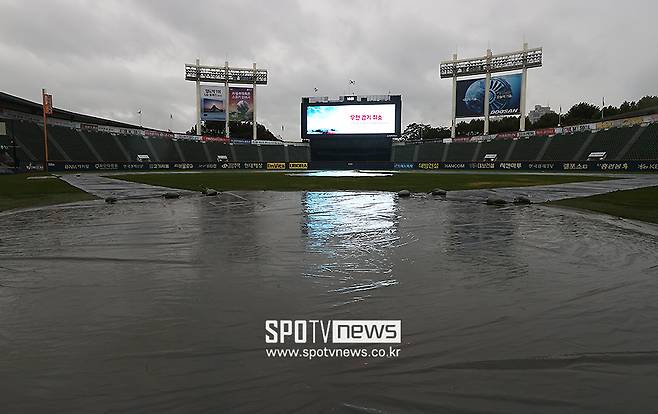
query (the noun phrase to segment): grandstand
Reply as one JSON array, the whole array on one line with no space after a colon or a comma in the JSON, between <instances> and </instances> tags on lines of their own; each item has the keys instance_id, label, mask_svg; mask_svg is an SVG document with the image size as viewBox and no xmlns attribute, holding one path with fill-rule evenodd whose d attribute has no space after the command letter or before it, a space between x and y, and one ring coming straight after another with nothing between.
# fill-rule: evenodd
<instances>
[{"instance_id":1,"label":"grandstand","mask_svg":"<svg viewBox=\"0 0 658 414\"><path fill-rule=\"evenodd\" d=\"M510 155L506 161L533 161L537 160L542 150L545 146L547 141L546 137L541 136L535 137L520 138L512 143L512 150Z\"/></svg>"},{"instance_id":2,"label":"grandstand","mask_svg":"<svg viewBox=\"0 0 658 414\"><path fill-rule=\"evenodd\" d=\"M591 141L583 150L578 159L581 160L586 160L591 152L606 152L607 158L615 160L621 159L619 156L622 149L639 130L641 126L635 126L628 128L616 128L595 132Z\"/></svg>"},{"instance_id":3,"label":"grandstand","mask_svg":"<svg viewBox=\"0 0 658 414\"><path fill-rule=\"evenodd\" d=\"M265 163L270 162L311 162L309 147L307 143L256 142L233 142L223 137L203 137L145 129L136 126L55 109L48 125L49 160L53 162L92 162L117 163L136 162L138 155L147 155L152 162L215 163L219 160L233 162ZM496 154L496 161L525 161L575 162L587 160L591 152L606 152L606 161L658 161L658 115L616 121L602 121L601 123L520 133L510 133L481 137L394 144L390 161L397 163L430 162L460 162L483 161L486 154ZM0 121L5 124L6 135L0 137L0 147L4 147L3 160L13 157L13 151L7 150L15 140L15 152L19 165L40 164L43 160L43 128L40 115L41 105L0 93Z\"/></svg>"},{"instance_id":4,"label":"grandstand","mask_svg":"<svg viewBox=\"0 0 658 414\"><path fill-rule=\"evenodd\" d=\"M576 154L586 142L592 133L588 131L584 132L579 132L572 134L561 134L555 135L549 143L547 148L542 158L540 159L548 161L567 161L576 159Z\"/></svg>"},{"instance_id":5,"label":"grandstand","mask_svg":"<svg viewBox=\"0 0 658 414\"><path fill-rule=\"evenodd\" d=\"M658 123L653 123L646 127L638 136L636 141L632 143L628 151L622 157L623 160L650 160L654 161L658 160Z\"/></svg>"},{"instance_id":6,"label":"grandstand","mask_svg":"<svg viewBox=\"0 0 658 414\"><path fill-rule=\"evenodd\" d=\"M417 161L423 162L432 161L442 161L445 159L443 157L448 144L437 142L432 142L430 143L424 143L419 151Z\"/></svg>"},{"instance_id":7,"label":"grandstand","mask_svg":"<svg viewBox=\"0 0 658 414\"><path fill-rule=\"evenodd\" d=\"M447 154L446 161L474 161L476 156L475 152L479 143L471 142L467 142L463 143L459 142L454 142L449 144L448 152Z\"/></svg>"},{"instance_id":8,"label":"grandstand","mask_svg":"<svg viewBox=\"0 0 658 414\"><path fill-rule=\"evenodd\" d=\"M216 162L219 158L231 161L256 162L270 161L281 162L309 162L308 144L285 145L280 142L271 145L233 144L226 138L192 136L145 129L137 126L56 109L52 118L48 120L48 132L49 162L135 162L138 155L147 155L152 162L195 162L199 163ZM0 144L8 149L14 139L16 144L16 158L20 166L43 162L43 125L40 115L41 105L5 94L0 93L0 121L7 125L8 134L0 137ZM5 151L4 156L13 157L13 151Z\"/></svg>"},{"instance_id":9,"label":"grandstand","mask_svg":"<svg viewBox=\"0 0 658 414\"><path fill-rule=\"evenodd\" d=\"M476 160L483 160L486 154L496 154L499 161L507 161L507 154L513 141L509 140L501 140L494 140L482 142L479 148L478 154L475 156Z\"/></svg>"}]
</instances>

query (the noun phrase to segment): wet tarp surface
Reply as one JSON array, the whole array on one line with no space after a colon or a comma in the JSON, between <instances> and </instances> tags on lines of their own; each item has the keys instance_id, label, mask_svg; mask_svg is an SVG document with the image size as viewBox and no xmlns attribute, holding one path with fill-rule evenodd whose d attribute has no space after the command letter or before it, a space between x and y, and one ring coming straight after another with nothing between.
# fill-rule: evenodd
<instances>
[{"instance_id":1,"label":"wet tarp surface","mask_svg":"<svg viewBox=\"0 0 658 414\"><path fill-rule=\"evenodd\" d=\"M453 201L424 195L400 200L395 194L372 192L241 192L213 197L190 195L177 200L151 198L26 211L2 216L0 223L0 402L3 412L369 412L647 412L657 408L658 350L658 240L654 226L620 226L613 220L535 205L491 207L462 194ZM391 358L267 358L264 323L268 319L390 319L403 321L399 356Z\"/></svg>"}]
</instances>

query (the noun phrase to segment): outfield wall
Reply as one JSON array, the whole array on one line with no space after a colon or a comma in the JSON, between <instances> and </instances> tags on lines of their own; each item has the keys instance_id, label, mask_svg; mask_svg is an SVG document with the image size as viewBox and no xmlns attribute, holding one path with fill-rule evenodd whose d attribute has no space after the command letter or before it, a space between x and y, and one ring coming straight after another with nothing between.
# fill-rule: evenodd
<instances>
[{"instance_id":1,"label":"outfield wall","mask_svg":"<svg viewBox=\"0 0 658 414\"><path fill-rule=\"evenodd\" d=\"M482 171L539 171L572 172L584 171L603 172L658 172L658 162L628 161L624 162L614 161L546 162L537 161L525 162L405 162L401 163L385 162L341 162L234 162L210 163L188 162L152 162L148 163L130 162L115 162L111 163L99 162L49 162L49 170L55 172L113 171L130 172L203 170L308 170L351 170L355 169L368 170L429 171L450 171L459 170ZM43 170L42 165L34 163L22 166L22 170L33 171Z\"/></svg>"}]
</instances>

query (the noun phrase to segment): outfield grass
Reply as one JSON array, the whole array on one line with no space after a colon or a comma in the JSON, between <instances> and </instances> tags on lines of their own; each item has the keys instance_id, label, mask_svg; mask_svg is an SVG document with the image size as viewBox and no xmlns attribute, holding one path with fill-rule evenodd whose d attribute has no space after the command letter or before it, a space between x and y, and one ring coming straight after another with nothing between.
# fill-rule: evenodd
<instances>
[{"instance_id":1,"label":"outfield grass","mask_svg":"<svg viewBox=\"0 0 658 414\"><path fill-rule=\"evenodd\" d=\"M0 175L0 211L18 208L31 207L87 200L94 199L95 197L72 186L65 182L55 178L43 179L29 179L27 178L39 175L37 174L20 174L16 175Z\"/></svg>"},{"instance_id":2,"label":"outfield grass","mask_svg":"<svg viewBox=\"0 0 658 414\"><path fill-rule=\"evenodd\" d=\"M282 172L246 172L226 171L185 174L165 173L112 175L113 178L142 183L191 190L201 190L205 188L213 188L217 190L258 190L291 191L362 190L395 191L406 189L415 192L428 192L435 188L454 190L543 185L586 181L607 180L609 177L579 175L521 174L467 174L417 173L407 172L394 174L389 177L343 177L289 176Z\"/></svg>"},{"instance_id":3,"label":"outfield grass","mask_svg":"<svg viewBox=\"0 0 658 414\"><path fill-rule=\"evenodd\" d=\"M590 210L620 217L644 221L658 224L658 187L649 187L641 189L618 191L610 193L580 198L568 199L547 203L551 205L565 206L573 208Z\"/></svg>"}]
</instances>

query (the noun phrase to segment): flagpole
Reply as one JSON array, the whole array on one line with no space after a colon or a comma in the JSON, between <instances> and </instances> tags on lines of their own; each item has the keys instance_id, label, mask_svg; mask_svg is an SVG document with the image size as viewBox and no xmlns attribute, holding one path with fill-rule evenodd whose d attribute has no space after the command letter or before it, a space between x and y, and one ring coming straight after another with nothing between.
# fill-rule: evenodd
<instances>
[{"instance_id":1,"label":"flagpole","mask_svg":"<svg viewBox=\"0 0 658 414\"><path fill-rule=\"evenodd\" d=\"M44 170L47 174L48 170L48 152L47 125L46 94L46 90L42 88L42 101L43 119L44 141Z\"/></svg>"}]
</instances>

